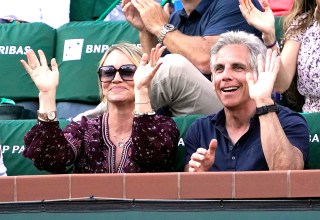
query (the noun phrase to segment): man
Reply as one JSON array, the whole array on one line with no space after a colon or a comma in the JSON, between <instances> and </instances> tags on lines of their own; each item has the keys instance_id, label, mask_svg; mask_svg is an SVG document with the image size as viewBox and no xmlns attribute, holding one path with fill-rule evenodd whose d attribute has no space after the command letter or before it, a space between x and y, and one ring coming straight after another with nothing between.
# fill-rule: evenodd
<instances>
[{"instance_id":1,"label":"man","mask_svg":"<svg viewBox=\"0 0 320 220\"><path fill-rule=\"evenodd\" d=\"M303 169L308 156L309 133L306 122L300 114L281 106L275 105L271 97L273 87L279 68L280 57L269 49L266 53L266 48L260 39L251 34L243 32L229 32L221 35L218 41L211 49L211 68L213 75L212 83L219 99L224 106L221 111L198 120L190 126L186 136L185 143L187 151L185 171L193 172L212 171L234 171Z\"/></svg>"},{"instance_id":2,"label":"man","mask_svg":"<svg viewBox=\"0 0 320 220\"><path fill-rule=\"evenodd\" d=\"M212 89L211 83L206 78L211 79L211 74L209 60L209 52L211 47L217 40L220 34L230 30L245 30L245 31L258 34L256 30L248 25L241 13L239 9L239 4L237 0L182 0L184 9L174 12L169 19L169 6L167 3L163 9L159 3L153 0L122 0L123 11L128 22L129 22L140 31L140 41L144 52L149 53L151 49L158 43L163 43L171 54L164 56L162 65L152 82L151 89L151 97L153 108L157 109L163 106L168 106L174 116L180 115L197 114L208 114L217 111L222 107ZM255 1L257 7L260 7L258 1Z\"/></svg>"}]
</instances>

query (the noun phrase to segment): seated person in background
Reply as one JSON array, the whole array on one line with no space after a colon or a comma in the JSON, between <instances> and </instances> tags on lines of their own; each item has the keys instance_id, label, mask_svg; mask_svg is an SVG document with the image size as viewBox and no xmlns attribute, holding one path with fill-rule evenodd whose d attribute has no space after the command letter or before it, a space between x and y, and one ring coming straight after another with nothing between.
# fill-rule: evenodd
<instances>
[{"instance_id":1,"label":"seated person in background","mask_svg":"<svg viewBox=\"0 0 320 220\"><path fill-rule=\"evenodd\" d=\"M100 86L102 98L108 102L108 111L90 120L84 116L79 122L73 121L62 131L56 118L56 91L59 79L58 67L54 58L51 62L52 71L49 69L45 56L41 50L39 50L40 63L35 53L31 50L27 52L28 63L22 59L21 62L39 90L39 107L37 124L26 134L24 156L33 160L35 165L38 169L56 173L64 173L69 165L74 165L74 173L107 173L140 172L157 172L172 171L179 138L179 132L175 123L171 118L155 114L150 105L149 90L150 82L161 64L158 60L165 47L158 46L151 51L150 58L135 46L130 44L123 43L111 46L104 55L100 63L99 72Z\"/></svg>"},{"instance_id":2,"label":"seated person in background","mask_svg":"<svg viewBox=\"0 0 320 220\"><path fill-rule=\"evenodd\" d=\"M238 0L182 0L184 8L175 12L169 17L169 3L163 9L157 1L143 0L122 0L123 11L128 22L132 24L140 33L140 40L143 51L148 53L158 42L166 46L170 54L163 56L163 65L159 68L159 72L152 81L150 95L153 108L158 109L164 106L168 106L173 116L195 114L207 114L218 111L222 106L215 94L212 90L212 86L209 80L211 76L209 61L209 55L211 46L216 42L220 34L230 30L242 30L260 35L261 33L249 25L242 16L238 6ZM254 0L259 7L260 5L258 0Z\"/></svg>"},{"instance_id":3,"label":"seated person in background","mask_svg":"<svg viewBox=\"0 0 320 220\"><path fill-rule=\"evenodd\" d=\"M284 44L281 53L280 69L275 84L275 90L281 93L285 92L289 87L294 77L297 69L297 85L299 93L305 97L305 103L302 109L305 112L316 112L320 111L320 74L320 24L320 0L313 0L305 1L295 0L292 9L286 16L284 20ZM267 1L263 0L264 13L256 9L250 0L240 0L240 8L242 13L249 23L258 29L263 33L263 39L266 45L275 50L279 50L276 42L274 22L274 16Z\"/></svg>"},{"instance_id":4,"label":"seated person in background","mask_svg":"<svg viewBox=\"0 0 320 220\"><path fill-rule=\"evenodd\" d=\"M1 149L1 146L0 149L0 176L7 176L6 172L6 168L3 162L3 157Z\"/></svg>"},{"instance_id":5,"label":"seated person in background","mask_svg":"<svg viewBox=\"0 0 320 220\"><path fill-rule=\"evenodd\" d=\"M267 51L261 40L253 35L243 32L229 32L222 35L211 51L211 65L213 76L213 84L218 97L225 107L219 112L197 120L190 126L185 139L185 144L187 152L185 170L191 172L214 171L247 171L270 170L303 169L308 156L309 135L306 121L301 115L287 108L275 104L271 97L274 82L278 72L280 59L275 51L269 50Z\"/></svg>"},{"instance_id":6,"label":"seated person in background","mask_svg":"<svg viewBox=\"0 0 320 220\"><path fill-rule=\"evenodd\" d=\"M12 0L8 1L2 1L0 9L0 23L9 23L16 22L21 23L42 22L54 28L58 28L64 24L70 21L69 15L70 7L70 0L26 0L28 1L20 0ZM57 16L57 11L59 12Z\"/></svg>"}]
</instances>

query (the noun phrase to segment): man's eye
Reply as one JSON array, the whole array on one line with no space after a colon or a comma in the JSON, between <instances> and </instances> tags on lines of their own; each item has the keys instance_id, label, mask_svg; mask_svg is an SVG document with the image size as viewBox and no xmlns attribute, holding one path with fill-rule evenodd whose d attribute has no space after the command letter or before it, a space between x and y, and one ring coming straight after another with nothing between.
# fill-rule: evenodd
<instances>
[{"instance_id":1,"label":"man's eye","mask_svg":"<svg viewBox=\"0 0 320 220\"><path fill-rule=\"evenodd\" d=\"M246 69L242 66L235 66L234 69L236 71L243 71Z\"/></svg>"},{"instance_id":2,"label":"man's eye","mask_svg":"<svg viewBox=\"0 0 320 220\"><path fill-rule=\"evenodd\" d=\"M218 67L216 68L215 69L215 73L222 73L223 72L223 68L222 67Z\"/></svg>"}]
</instances>

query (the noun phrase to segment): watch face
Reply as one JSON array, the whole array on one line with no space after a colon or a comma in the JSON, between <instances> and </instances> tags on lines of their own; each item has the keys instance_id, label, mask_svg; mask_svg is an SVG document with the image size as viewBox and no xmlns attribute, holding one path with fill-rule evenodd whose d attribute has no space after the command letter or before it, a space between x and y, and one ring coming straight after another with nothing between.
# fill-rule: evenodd
<instances>
[{"instance_id":1,"label":"watch face","mask_svg":"<svg viewBox=\"0 0 320 220\"><path fill-rule=\"evenodd\" d=\"M50 112L48 112L48 119L50 120L54 120L56 117L56 115L54 111Z\"/></svg>"},{"instance_id":2,"label":"watch face","mask_svg":"<svg viewBox=\"0 0 320 220\"><path fill-rule=\"evenodd\" d=\"M172 31L176 28L171 24L165 24L165 28L170 31Z\"/></svg>"}]
</instances>

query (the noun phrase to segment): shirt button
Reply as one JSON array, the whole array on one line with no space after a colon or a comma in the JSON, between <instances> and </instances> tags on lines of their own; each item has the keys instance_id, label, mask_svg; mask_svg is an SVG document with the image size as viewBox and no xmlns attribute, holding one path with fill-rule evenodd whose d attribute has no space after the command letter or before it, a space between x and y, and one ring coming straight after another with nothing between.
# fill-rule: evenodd
<instances>
[{"instance_id":1,"label":"shirt button","mask_svg":"<svg viewBox=\"0 0 320 220\"><path fill-rule=\"evenodd\" d=\"M233 155L231 159L234 160L237 158L234 156Z\"/></svg>"}]
</instances>

